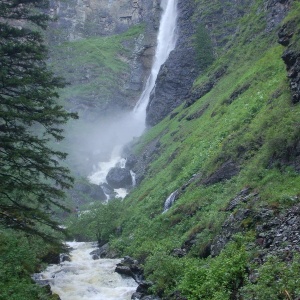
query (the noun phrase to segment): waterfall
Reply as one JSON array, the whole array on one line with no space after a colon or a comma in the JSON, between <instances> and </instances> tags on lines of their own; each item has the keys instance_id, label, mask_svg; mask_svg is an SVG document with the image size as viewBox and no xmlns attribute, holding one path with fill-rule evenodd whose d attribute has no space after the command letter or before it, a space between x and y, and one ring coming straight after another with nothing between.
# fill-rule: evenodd
<instances>
[{"instance_id":1,"label":"waterfall","mask_svg":"<svg viewBox=\"0 0 300 300\"><path fill-rule=\"evenodd\" d=\"M179 192L178 191L177 189L176 191L172 192L165 201L164 205L164 209L163 213L164 213L169 210L174 203Z\"/></svg>"},{"instance_id":2,"label":"waterfall","mask_svg":"<svg viewBox=\"0 0 300 300\"><path fill-rule=\"evenodd\" d=\"M114 259L105 259L93 260L90 252L95 249L96 243L84 243L72 242L67 244L74 249L71 253L71 261L65 261L58 265L50 265L43 273L35 274L35 281L46 284L50 284L52 292L58 294L62 300L129 300L137 287L137 283L130 277L126 278L115 272L114 272L116 265L122 260Z\"/></svg>"},{"instance_id":3,"label":"waterfall","mask_svg":"<svg viewBox=\"0 0 300 300\"><path fill-rule=\"evenodd\" d=\"M106 162L100 162L94 172L89 176L89 180L93 183L97 184L101 184L106 182L105 178L110 168L115 166L120 163L121 157L121 150L123 146L127 144L135 137L139 137L145 129L146 113L146 109L149 102L150 94L155 87L155 83L160 69L167 59L171 51L175 48L176 40L177 0L161 0L161 7L163 11L157 38L157 47L150 75L147 81L141 96L132 112L125 118L118 122L118 126L121 132L125 132L123 128L126 128L126 138L122 137L122 141L118 141L118 145L116 145L111 156L110 161ZM126 194L122 189L122 194L118 195L123 198Z\"/></svg>"},{"instance_id":4,"label":"waterfall","mask_svg":"<svg viewBox=\"0 0 300 300\"><path fill-rule=\"evenodd\" d=\"M147 81L143 92L133 111L135 116L140 120L143 131L145 129L146 109L149 102L150 95L154 87L159 71L161 67L166 61L170 53L175 47L177 38L176 35L177 6L177 0L162 0L161 5L163 12L160 24L157 40L157 47L153 64L150 75Z\"/></svg>"}]
</instances>

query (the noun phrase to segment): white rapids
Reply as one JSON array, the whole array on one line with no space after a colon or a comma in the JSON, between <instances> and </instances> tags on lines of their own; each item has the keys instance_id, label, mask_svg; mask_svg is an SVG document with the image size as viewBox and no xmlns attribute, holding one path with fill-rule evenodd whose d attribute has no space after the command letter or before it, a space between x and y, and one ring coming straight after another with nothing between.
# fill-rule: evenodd
<instances>
[{"instance_id":1,"label":"white rapids","mask_svg":"<svg viewBox=\"0 0 300 300\"><path fill-rule=\"evenodd\" d=\"M115 259L105 259L93 260L90 254L91 251L95 250L96 244L94 243L89 243L71 242L67 244L74 249L71 253L71 262L64 262L58 265L50 265L39 277L39 281L46 281L50 283L52 292L58 294L61 300L129 300L137 287L137 283L131 278L124 278L119 274L114 272L116 265L121 260Z\"/></svg>"}]
</instances>

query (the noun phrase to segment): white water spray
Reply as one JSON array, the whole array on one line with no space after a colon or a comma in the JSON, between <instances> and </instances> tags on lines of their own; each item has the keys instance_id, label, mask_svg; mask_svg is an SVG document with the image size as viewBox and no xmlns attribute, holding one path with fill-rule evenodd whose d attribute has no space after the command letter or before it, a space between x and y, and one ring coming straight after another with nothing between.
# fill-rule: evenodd
<instances>
[{"instance_id":1,"label":"white water spray","mask_svg":"<svg viewBox=\"0 0 300 300\"><path fill-rule=\"evenodd\" d=\"M43 273L37 274L36 279L41 282L50 283L52 292L58 294L62 300L129 300L137 288L137 284L131 277L123 278L118 273L114 272L116 264L120 262L120 260L114 259L105 259L93 260L91 255L89 253L96 248L93 243L82 243L72 242L68 245L74 249L71 253L71 262L66 261L58 265L50 265Z\"/></svg>"},{"instance_id":2,"label":"white water spray","mask_svg":"<svg viewBox=\"0 0 300 300\"><path fill-rule=\"evenodd\" d=\"M88 177L92 183L99 184L106 182L106 176L110 168L113 167L121 161L121 147L127 144L135 137L139 137L145 129L146 125L145 123L146 119L146 110L152 90L154 89L156 80L161 67L166 61L170 53L175 47L177 38L176 33L177 7L177 0L161 0L161 7L163 10L157 40L157 45L156 52L151 72L141 96L134 109L128 116L128 118L124 118L124 122L120 122L120 130L125 127L129 130L129 134L126 135L126 140L122 139L122 146L120 145L120 141L113 151L110 160L106 162L100 162L93 174ZM120 197L124 197L127 193L121 195L119 194Z\"/></svg>"},{"instance_id":3,"label":"white water spray","mask_svg":"<svg viewBox=\"0 0 300 300\"><path fill-rule=\"evenodd\" d=\"M157 47L153 64L150 75L148 79L144 90L140 98L135 107L133 112L136 118L139 120L142 132L145 128L146 110L147 106L149 102L150 95L155 85L156 80L161 67L166 61L169 56L170 52L175 48L177 38L176 35L177 6L177 0L164 0L160 3L163 10L159 31L157 39Z\"/></svg>"}]
</instances>

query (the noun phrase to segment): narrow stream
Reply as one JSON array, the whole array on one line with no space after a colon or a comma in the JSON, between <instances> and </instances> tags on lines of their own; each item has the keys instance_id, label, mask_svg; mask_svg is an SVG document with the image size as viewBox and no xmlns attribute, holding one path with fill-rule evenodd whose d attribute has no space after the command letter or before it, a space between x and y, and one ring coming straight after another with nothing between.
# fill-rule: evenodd
<instances>
[{"instance_id":1,"label":"narrow stream","mask_svg":"<svg viewBox=\"0 0 300 300\"><path fill-rule=\"evenodd\" d=\"M121 260L115 259L105 259L93 260L90 252L96 249L96 243L91 243L69 242L68 245L74 249L71 253L71 262L64 262L58 265L50 265L40 276L39 280L49 282L52 292L58 294L62 300L129 300L137 287L137 283L131 278L123 278L119 273L114 272L116 265Z\"/></svg>"}]
</instances>

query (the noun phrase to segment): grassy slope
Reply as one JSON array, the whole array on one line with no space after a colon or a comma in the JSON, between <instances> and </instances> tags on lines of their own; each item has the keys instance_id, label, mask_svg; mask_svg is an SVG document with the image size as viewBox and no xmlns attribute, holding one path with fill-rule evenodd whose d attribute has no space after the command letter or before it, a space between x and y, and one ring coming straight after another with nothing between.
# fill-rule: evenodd
<instances>
[{"instance_id":1,"label":"grassy slope","mask_svg":"<svg viewBox=\"0 0 300 300\"><path fill-rule=\"evenodd\" d=\"M123 34L105 37L92 37L64 43L57 45L51 47L51 62L55 72L65 78L71 85L62 90L61 96L62 102L69 101L73 102L70 106L73 107L74 103L74 99L80 99L76 102L100 110L110 104L108 102L113 100L111 97L112 93L122 85L122 77L126 76L129 68L128 63L132 49L128 49L125 45L125 42L131 46L140 33L142 33L144 29L142 25L138 25L133 27ZM114 80L119 77L118 81Z\"/></svg>"},{"instance_id":2,"label":"grassy slope","mask_svg":"<svg viewBox=\"0 0 300 300\"><path fill-rule=\"evenodd\" d=\"M111 240L111 244L124 254L132 255L144 262L147 275L156 282L155 290L166 294L179 288L190 299L229 299L237 290L243 281L244 288L240 291L246 299L289 299L287 295L300 296L297 284L291 279L298 276L299 264L295 258L295 264L288 268L277 261L267 263L261 269L261 277L258 284L254 285L244 279L246 267L256 250L245 246L255 239L254 232L250 229L232 243L216 258L194 259L204 255L206 247L220 230L222 224L229 214L225 209L231 199L247 186L261 195L254 207L275 207L280 211L296 203L299 199L300 177L292 167L282 165L279 160L273 159L285 154L288 146L299 140L300 134L299 122L300 114L300 106L291 104L289 88L284 64L281 58L284 48L277 43L276 32L264 33L263 12L259 13L254 5L239 22L242 31L230 41L232 46L222 53L206 73L199 77L195 83L196 88L207 82L217 70L226 66L227 70L210 92L186 109L182 106L176 109L178 113L173 119L167 118L146 133L136 146L136 153L141 154L149 142L158 137L160 141L159 153L149 167L145 179L119 206L121 213L116 225L122 226L122 235ZM199 179L187 187L170 210L162 215L164 202L170 193L181 187L195 174L201 174L201 178L206 178L229 159L237 163L241 169L238 175L227 181L207 186L203 185ZM194 235L197 241L186 259L178 259L169 255L172 249L181 247L182 243ZM293 10L287 19L296 19L299 31L300 4L295 1ZM277 263L282 269L281 276L287 283L282 286L275 282L276 268L271 267ZM188 121L186 117L201 110L209 104L201 117ZM230 96L244 86L250 86L231 103ZM98 228L95 220L90 220L90 236ZM268 282L267 278L271 271L273 276ZM257 6L262 5L261 1L257 1ZM294 40L299 39L299 35L295 35ZM272 293L266 288L271 286Z\"/></svg>"}]
</instances>

